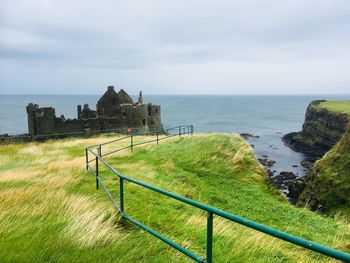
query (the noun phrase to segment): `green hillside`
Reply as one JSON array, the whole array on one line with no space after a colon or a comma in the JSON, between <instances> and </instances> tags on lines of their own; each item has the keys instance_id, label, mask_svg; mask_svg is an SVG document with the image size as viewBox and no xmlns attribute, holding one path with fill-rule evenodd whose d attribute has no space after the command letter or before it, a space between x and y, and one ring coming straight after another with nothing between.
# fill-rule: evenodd
<instances>
[{"instance_id":1,"label":"green hillside","mask_svg":"<svg viewBox=\"0 0 350 263\"><path fill-rule=\"evenodd\" d=\"M0 262L172 262L190 262L186 257L145 232L121 220L103 191L95 189L95 180L91 173L85 170L85 146L112 140L115 136L101 136L88 139L71 139L41 143L14 144L0 146ZM232 213L301 237L350 252L350 225L340 218L327 218L303 208L297 208L291 205L265 182L265 172L257 163L251 148L238 136L209 134L164 141L158 146L152 145L136 148L133 152L125 151L106 159L124 174L195 200L220 208ZM206 230L206 215L199 210L126 182L125 189L126 212L137 220L148 225L159 232L201 255L205 256ZM328 258L276 239L226 220L215 218L214 223L214 262L331 262ZM118 193L118 181L102 166L101 176L115 197Z\"/></svg>"},{"instance_id":2,"label":"green hillside","mask_svg":"<svg viewBox=\"0 0 350 263\"><path fill-rule=\"evenodd\" d=\"M347 130L337 144L322 158L315 164L311 173L308 177L307 185L304 191L298 201L299 205L307 204L314 209L318 209L334 215L336 213L342 212L345 215L350 219L350 125Z\"/></svg>"}]
</instances>

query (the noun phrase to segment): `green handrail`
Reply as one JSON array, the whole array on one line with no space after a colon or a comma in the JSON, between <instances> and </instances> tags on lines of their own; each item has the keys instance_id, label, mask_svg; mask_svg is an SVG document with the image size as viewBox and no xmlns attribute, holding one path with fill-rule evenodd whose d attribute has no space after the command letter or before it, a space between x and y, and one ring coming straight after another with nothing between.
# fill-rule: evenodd
<instances>
[{"instance_id":1,"label":"green handrail","mask_svg":"<svg viewBox=\"0 0 350 263\"><path fill-rule=\"evenodd\" d=\"M154 186L147 184L143 182L126 176L122 174L100 156L86 147L86 152L90 152L96 156L96 171L92 170L96 177L96 182L102 182L98 174L98 161L100 161L120 179L120 204L119 207L103 183L103 188L110 199L112 198L114 205L123 218L131 222L186 255L197 262L203 262L212 263L213 216L216 215L229 220L256 230L294 244L319 253L346 262L350 262L350 254L345 252L304 239L278 230L255 222L235 215L224 211L181 196ZM207 220L207 241L206 258L205 260L192 252L148 227L137 221L125 213L124 208L124 197L123 182L124 180L169 197L198 208L202 210L207 211L208 215ZM184 133L181 132L182 126L179 126L179 136ZM92 167L87 164L88 169ZM191 132L185 134L192 134Z\"/></svg>"}]
</instances>

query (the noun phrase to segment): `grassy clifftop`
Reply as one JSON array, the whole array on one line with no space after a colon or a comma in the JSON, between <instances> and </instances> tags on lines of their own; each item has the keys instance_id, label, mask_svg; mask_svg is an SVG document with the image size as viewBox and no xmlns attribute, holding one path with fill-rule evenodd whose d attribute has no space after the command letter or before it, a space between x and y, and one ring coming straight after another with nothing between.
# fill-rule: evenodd
<instances>
[{"instance_id":1,"label":"grassy clifftop","mask_svg":"<svg viewBox=\"0 0 350 263\"><path fill-rule=\"evenodd\" d=\"M112 206L102 190L95 190L95 180L92 175L84 170L84 147L115 138L102 136L89 139L76 139L0 146L0 262L187 262L187 258L143 231L120 220ZM275 228L340 249L350 251L350 225L339 219L325 218L306 209L292 206L265 183L265 172L258 164L251 149L239 136L209 134L165 141L158 146L154 145L136 148L133 153L126 151L107 159L124 174L165 189ZM200 254L205 256L206 228L206 215L195 209L132 184L125 184L126 213L170 238ZM327 258L222 219L215 218L214 223L214 258L216 262L330 262ZM102 165L101 176L114 196L118 196L118 181Z\"/></svg>"},{"instance_id":2,"label":"grassy clifftop","mask_svg":"<svg viewBox=\"0 0 350 263\"><path fill-rule=\"evenodd\" d=\"M334 112L338 112L345 113L350 115L350 100L338 100L336 101L323 101L318 104L319 109L320 108L324 108Z\"/></svg>"}]
</instances>

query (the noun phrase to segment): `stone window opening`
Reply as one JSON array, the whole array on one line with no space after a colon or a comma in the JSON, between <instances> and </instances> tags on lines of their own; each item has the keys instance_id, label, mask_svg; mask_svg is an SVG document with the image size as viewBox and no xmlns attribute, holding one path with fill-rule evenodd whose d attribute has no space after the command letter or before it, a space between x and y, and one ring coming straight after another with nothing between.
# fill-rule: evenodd
<instances>
[{"instance_id":1,"label":"stone window opening","mask_svg":"<svg viewBox=\"0 0 350 263\"><path fill-rule=\"evenodd\" d=\"M143 120L143 124L145 127L146 123L146 120L144 118Z\"/></svg>"}]
</instances>

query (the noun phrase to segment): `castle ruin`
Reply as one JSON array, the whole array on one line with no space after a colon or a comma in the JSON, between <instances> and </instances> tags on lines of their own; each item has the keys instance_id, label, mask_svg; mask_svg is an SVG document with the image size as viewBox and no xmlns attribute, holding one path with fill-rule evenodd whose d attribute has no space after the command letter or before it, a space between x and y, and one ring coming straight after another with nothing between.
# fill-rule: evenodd
<instances>
[{"instance_id":1,"label":"castle ruin","mask_svg":"<svg viewBox=\"0 0 350 263\"><path fill-rule=\"evenodd\" d=\"M104 94L98 101L96 107L96 111L89 108L89 104L85 104L82 109L81 105L77 106L77 119L65 119L63 115L57 118L53 107L40 107L36 104L30 103L26 107L28 119L28 131L31 136L57 134L62 134L84 132L99 132L107 130L112 130L122 132L126 132L132 129L143 130L158 130L162 129L160 109L160 105L144 104L141 91L138 100L135 104L131 97L122 89L117 93L113 86L109 86Z\"/></svg>"}]
</instances>

